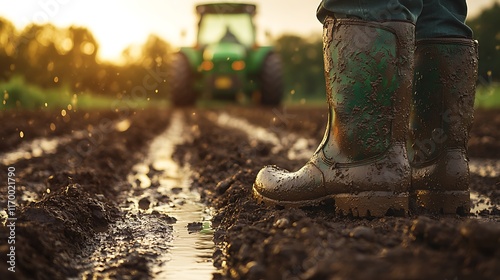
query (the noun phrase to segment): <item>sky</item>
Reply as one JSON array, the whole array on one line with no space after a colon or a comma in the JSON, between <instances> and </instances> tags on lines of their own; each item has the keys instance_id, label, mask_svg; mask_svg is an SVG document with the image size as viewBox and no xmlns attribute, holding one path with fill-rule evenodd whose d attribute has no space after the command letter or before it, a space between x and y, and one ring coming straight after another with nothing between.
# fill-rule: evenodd
<instances>
[{"instance_id":1,"label":"sky","mask_svg":"<svg viewBox=\"0 0 500 280\"><path fill-rule=\"evenodd\" d=\"M16 1L0 0L0 16L8 19L20 30L32 23L51 23L59 27L67 27L72 25L88 27L96 38L100 45L98 55L102 60L115 61L120 58L122 50L131 45L139 45L146 41L147 37L151 34L155 34L176 46L193 44L196 30L196 16L194 8L197 3L216 2L217 0L90 0L22 0ZM295 33L301 35L307 35L321 32L322 27L315 17L315 13L319 0L251 0L245 1L238 0L229 2L246 2L258 4L256 20L260 40L264 38L263 34L267 31L273 36L277 36L283 33ZM481 10L499 0L467 0L469 7L469 18L477 15ZM180 35L185 30L185 36Z\"/></svg>"}]
</instances>

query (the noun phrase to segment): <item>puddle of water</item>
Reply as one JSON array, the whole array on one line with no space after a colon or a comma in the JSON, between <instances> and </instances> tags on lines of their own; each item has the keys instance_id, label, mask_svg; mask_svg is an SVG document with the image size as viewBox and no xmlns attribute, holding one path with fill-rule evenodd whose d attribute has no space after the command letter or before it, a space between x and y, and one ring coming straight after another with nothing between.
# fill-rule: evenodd
<instances>
[{"instance_id":1,"label":"puddle of water","mask_svg":"<svg viewBox=\"0 0 500 280\"><path fill-rule=\"evenodd\" d=\"M214 249L213 237L210 220L211 216L204 206L192 201L192 196L197 196L194 193L185 200L185 204L165 211L170 216L176 217L177 221L174 225L172 242L170 242L167 255L163 255L160 259L164 261L162 266L158 267L154 270L158 279L212 279L212 274L215 270L212 260L212 256ZM193 224L197 227L193 232L189 227Z\"/></svg>"},{"instance_id":2,"label":"puddle of water","mask_svg":"<svg viewBox=\"0 0 500 280\"><path fill-rule=\"evenodd\" d=\"M495 206L499 206L493 203L490 198L477 192L471 190L470 194L471 204L471 208L470 213L479 216L480 212L486 210L491 211Z\"/></svg>"},{"instance_id":3,"label":"puddle of water","mask_svg":"<svg viewBox=\"0 0 500 280\"><path fill-rule=\"evenodd\" d=\"M153 169L156 174L151 179L153 187L149 187L142 196L152 200L168 196L171 203L157 203L147 211L153 211L173 217L177 220L173 227L173 237L168 244L168 251L157 259L163 264L152 268L153 272L158 279L211 279L215 269L212 262L212 256L214 249L213 237L210 226L210 216L206 206L199 202L200 198L198 193L189 190L190 180L192 173L187 165L181 168L173 161L172 156L176 145L192 140L187 138L189 134L185 132L185 125L181 114L175 111L171 119L171 124L167 131L155 139L151 144L149 157L147 163L147 168L141 167L136 169L137 173L134 177L140 180L140 186L146 185L142 179ZM202 231L190 232L187 225L199 222L209 228Z\"/></svg>"},{"instance_id":4,"label":"puddle of water","mask_svg":"<svg viewBox=\"0 0 500 280\"><path fill-rule=\"evenodd\" d=\"M131 254L136 253L139 257L146 258L154 279L212 279L212 275L215 271L212 261L212 255L215 247L210 223L211 217L209 209L200 202L199 194L190 190L192 172L187 165L180 167L172 158L176 145L192 140L180 112L173 112L170 126L151 143L147 158L141 163L135 165L128 177L128 182L132 185L132 189L122 197L122 210L126 215L126 220L115 223L110 230L100 234L90 257L92 264L82 275L89 275L106 277L106 271L115 267L127 260ZM192 224L201 225L204 229L192 232L187 227Z\"/></svg>"},{"instance_id":5,"label":"puddle of water","mask_svg":"<svg viewBox=\"0 0 500 280\"><path fill-rule=\"evenodd\" d=\"M470 173L485 178L498 178L500 175L500 160L492 159L471 159L469 162ZM474 215L478 218L483 218L488 216L480 213L483 211L488 211L487 213L491 211L495 208L500 208L500 206L493 203L490 198L475 191L471 191L470 198L471 196L471 209L470 213Z\"/></svg>"},{"instance_id":6,"label":"puddle of water","mask_svg":"<svg viewBox=\"0 0 500 280\"><path fill-rule=\"evenodd\" d=\"M492 159L471 159L469 163L470 172L474 174L476 174L482 177L496 177L500 176L500 160Z\"/></svg>"}]
</instances>

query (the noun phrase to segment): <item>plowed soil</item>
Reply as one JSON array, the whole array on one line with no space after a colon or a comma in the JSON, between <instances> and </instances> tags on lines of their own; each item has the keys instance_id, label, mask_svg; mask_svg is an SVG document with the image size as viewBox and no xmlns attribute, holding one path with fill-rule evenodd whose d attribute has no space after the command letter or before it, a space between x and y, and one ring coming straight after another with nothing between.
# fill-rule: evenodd
<instances>
[{"instance_id":1,"label":"plowed soil","mask_svg":"<svg viewBox=\"0 0 500 280\"><path fill-rule=\"evenodd\" d=\"M213 117L225 113L262 128L282 139L291 134L315 140L308 148L314 149L321 139L326 121L326 108L254 108L230 106L223 109L182 109L185 124L193 133L193 139L175 147L174 158L180 165L189 165L193 172L191 188L200 192L203 202L213 208L214 247L213 262L216 269L213 279L500 279L500 172L498 163L488 167L487 162L500 162L500 111L477 111L469 145L469 155L481 168L471 174L471 190L481 196L475 203L486 209L472 211L469 217L419 215L370 219L356 219L333 215L333 208L287 209L269 207L256 203L249 194L259 168L272 163L291 170L299 169L306 161L289 159L286 152L291 143L276 151L274 144L253 138L241 130L224 127L213 121ZM90 248L96 234L107 232L116 221L132 218L119 208L119 202L133 186L126 180L133 166L146 158L150 142L169 125L172 109L148 109L134 112L70 111L63 117L60 112L38 112L8 111L0 112L0 155L4 157L35 139L53 139L60 144L53 150L33 146L15 161L0 159L1 207L6 210L8 204L7 187L9 166L15 168L16 191L15 226L15 273L8 270L10 247L8 241L12 231L7 220L0 230L0 279L45 279L92 278L81 273L86 266L82 261ZM109 277L119 279L155 279L151 264L152 256L135 251L122 262L106 269Z\"/></svg>"}]
</instances>

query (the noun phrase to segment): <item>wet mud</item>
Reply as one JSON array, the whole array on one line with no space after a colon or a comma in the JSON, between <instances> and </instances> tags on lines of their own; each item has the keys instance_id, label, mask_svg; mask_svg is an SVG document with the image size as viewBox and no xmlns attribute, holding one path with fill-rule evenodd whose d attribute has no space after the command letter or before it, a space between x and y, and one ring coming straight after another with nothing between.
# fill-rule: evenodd
<instances>
[{"instance_id":1,"label":"wet mud","mask_svg":"<svg viewBox=\"0 0 500 280\"><path fill-rule=\"evenodd\" d=\"M107 230L110 224L120 218L120 212L116 200L123 188L130 188L126 181L126 177L133 165L144 157L148 141L158 134L168 123L168 114L157 111L153 116L150 112L140 111L130 115L121 115L105 112L87 112L90 118L78 117L87 115L78 113L69 121L77 128L64 131L70 135L72 130L83 128L87 130L86 136L58 147L55 153L33 158L21 159L8 165L15 167L16 189L16 208L15 245L16 260L15 273L7 271L7 262L3 260L0 266L0 279L64 279L78 276L80 264L76 263L77 256L81 255L96 234ZM46 122L59 119L59 112L39 118L36 111L29 119L34 121L25 133L46 137ZM8 118L11 122L22 124L27 119L25 111L21 114L15 113ZM2 258L6 258L9 248L6 242L2 242L0 249ZM10 233L6 227L0 227L0 238L6 241ZM115 125L118 119L131 121L127 129ZM1 196L2 210L7 204L7 193L3 190ZM1 182L7 182L7 172L1 172ZM2 164L1 169L6 171L8 167ZM1 157L6 158L9 154L3 153ZM1 134L11 136L10 131Z\"/></svg>"},{"instance_id":2,"label":"wet mud","mask_svg":"<svg viewBox=\"0 0 500 280\"><path fill-rule=\"evenodd\" d=\"M7 182L7 167L16 167L16 273L9 273L7 261L9 228L0 226L1 279L87 279L107 277L125 279L167 279L168 264L175 256L170 242L179 236L174 228L189 234L213 234L213 247L206 240L201 243L203 259L214 265L213 279L496 279L500 273L500 133L500 111L477 111L469 145L472 166L471 185L474 207L469 217L433 216L386 217L375 219L357 219L335 216L330 206L301 209L282 209L258 204L250 196L253 180L262 166L272 163L294 171L305 163L307 152L314 150L321 139L326 121L327 108L277 108L273 109L229 107L225 109L186 109L179 112L154 109L127 114L116 112L69 112L70 119L65 121L60 112L2 112L1 117L11 123L0 128L0 154L4 157L34 139L67 139L48 152L25 151L26 155L1 164L0 181ZM175 183L172 187L162 190L162 180L173 181L175 177L149 163L145 172L140 170L150 156L153 141L167 129L176 113L183 116L183 135L190 135L190 141L177 142L172 151L174 161L184 170L189 169L189 184ZM186 205L186 198L182 193L193 190L207 208L195 210L201 213L210 209L211 226L191 215L182 226L165 207ZM217 119L222 114L240 119L275 135L281 146L250 136L243 130L220 123ZM3 210L7 204L7 193L2 191L0 198ZM305 155L290 155L289 149L305 150ZM143 187L142 180L149 181L147 188ZM25 138L19 137L21 126ZM114 246L120 250L110 251Z\"/></svg>"},{"instance_id":3,"label":"wet mud","mask_svg":"<svg viewBox=\"0 0 500 280\"><path fill-rule=\"evenodd\" d=\"M290 160L285 149L274 153L272 144L255 143L239 130L228 132L199 114L190 121L198 124L201 136L191 145L178 148L178 155L192 154L188 161L199 174L194 186L200 189L206 202L217 209L213 221L217 228L214 238L218 248L215 255L215 265L220 268L219 279L494 279L500 274L500 220L498 204L499 175L486 177L477 172L472 174L472 191L481 195L472 201L476 204L470 216L465 218L433 216L388 217L377 219L356 219L334 216L332 208L290 209L278 209L257 204L250 196L252 184L259 169L265 164L275 164L294 171L304 164L304 160ZM319 127L324 126L323 112L311 111L286 110L287 119L284 111L234 111L230 113L273 131L283 140L291 133L319 138ZM498 139L499 122L477 123L472 132L471 156L488 158L492 153L482 151L479 131L488 131L490 138ZM498 112L478 112L478 119L497 116ZM478 169L496 169L482 164L485 159L479 159ZM303 123L298 126L287 124L296 122ZM212 147L224 146L223 151ZM483 125L488 128L477 128Z\"/></svg>"}]
</instances>

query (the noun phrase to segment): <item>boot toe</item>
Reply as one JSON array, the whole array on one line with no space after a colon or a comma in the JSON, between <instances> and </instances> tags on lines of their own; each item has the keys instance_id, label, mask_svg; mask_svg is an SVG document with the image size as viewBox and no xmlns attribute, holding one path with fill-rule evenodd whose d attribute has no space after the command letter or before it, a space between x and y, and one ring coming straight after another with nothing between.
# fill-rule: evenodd
<instances>
[{"instance_id":1,"label":"boot toe","mask_svg":"<svg viewBox=\"0 0 500 280\"><path fill-rule=\"evenodd\" d=\"M290 172L276 166L267 166L260 170L253 186L253 192L256 197L268 202L279 204L305 204L309 201L323 197L325 194L323 183L323 177L321 172L312 164L307 164L296 172Z\"/></svg>"}]
</instances>

